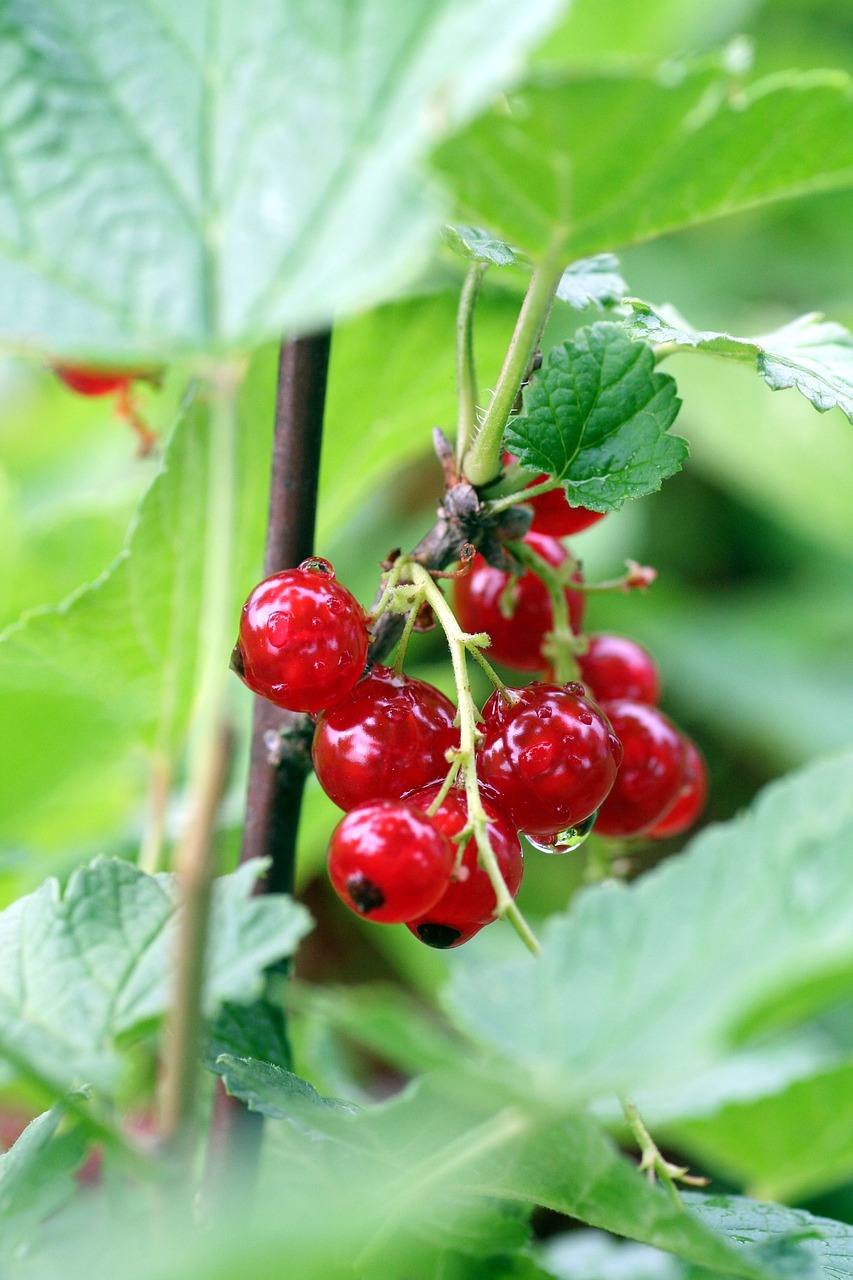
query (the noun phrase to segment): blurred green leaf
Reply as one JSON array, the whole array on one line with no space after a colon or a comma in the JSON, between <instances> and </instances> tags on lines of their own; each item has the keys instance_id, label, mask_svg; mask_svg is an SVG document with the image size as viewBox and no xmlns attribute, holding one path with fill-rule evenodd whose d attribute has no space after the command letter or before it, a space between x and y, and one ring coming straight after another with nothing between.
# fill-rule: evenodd
<instances>
[{"instance_id":1,"label":"blurred green leaf","mask_svg":"<svg viewBox=\"0 0 853 1280\"><path fill-rule=\"evenodd\" d=\"M5 163L0 178L0 327L7 336L58 355L123 359L248 346L287 330L305 331L393 290L422 264L437 220L437 200L418 177L417 166L431 144L472 115L505 82L521 51L538 38L559 11L559 0L536 0L520 8L504 0L444 0L426 7L419 1L363 0L343 17L334 3L308 11L292 0L270 6L265 0L188 0L178 14L138 0L116 7L107 0L65 10L46 0L14 0L5 9L2 29Z\"/></svg>"},{"instance_id":2,"label":"blurred green leaf","mask_svg":"<svg viewBox=\"0 0 853 1280\"><path fill-rule=\"evenodd\" d=\"M0 1254L6 1266L13 1265L20 1251L25 1249L45 1218L55 1212L77 1189L73 1174L85 1156L86 1142L81 1128L74 1127L61 1134L56 1133L66 1113L61 1104L32 1120L8 1152L0 1156Z\"/></svg>"},{"instance_id":3,"label":"blurred green leaf","mask_svg":"<svg viewBox=\"0 0 853 1280\"><path fill-rule=\"evenodd\" d=\"M853 971L853 871L848 853L853 834L853 755L845 754L769 786L750 810L727 824L705 829L683 853L628 887L605 885L578 894L566 916L552 918L545 929L543 957L494 960L483 948L458 967L450 987L449 1009L460 1025L526 1071L533 1091L580 1102L614 1093L634 1095L644 1114L677 1117L692 1078L723 1062L746 1037L758 1010L792 989L803 994L800 1016L827 1001L834 982Z\"/></svg>"},{"instance_id":4,"label":"blurred green leaf","mask_svg":"<svg viewBox=\"0 0 853 1280\"><path fill-rule=\"evenodd\" d=\"M0 914L0 952L6 960L0 979L0 1059L6 1059L6 1076L31 1081L58 1094L87 1081L108 1087L116 1081L116 1042L163 1015L171 998L171 962L177 905L173 876L147 876L126 862L100 859L74 872L63 894L53 879ZM207 966L205 1004L209 1016L225 1001L249 1001L259 993L264 967L290 953L311 925L305 910L283 896L251 897L261 866L248 863L237 872L216 882L210 933L211 947Z\"/></svg>"},{"instance_id":5,"label":"blurred green leaf","mask_svg":"<svg viewBox=\"0 0 853 1280\"><path fill-rule=\"evenodd\" d=\"M647 303L630 299L633 312L625 324L633 337L657 344L667 344L717 356L753 363L759 373L774 391L796 387L821 413L837 406L853 422L853 335L841 325L825 321L819 313L803 316L774 332L754 338L737 338L725 333L701 332L693 329L670 307L655 309Z\"/></svg>"},{"instance_id":6,"label":"blurred green leaf","mask_svg":"<svg viewBox=\"0 0 853 1280\"><path fill-rule=\"evenodd\" d=\"M287 1069L293 1064L287 1034L284 1010L264 998L249 1004L223 1004L209 1030L209 1039L206 1054L207 1065L211 1067L222 1054L230 1054L242 1058L258 1059Z\"/></svg>"},{"instance_id":7,"label":"blurred green leaf","mask_svg":"<svg viewBox=\"0 0 853 1280\"><path fill-rule=\"evenodd\" d=\"M322 1097L309 1083L287 1070L270 1062L222 1053L213 1065L213 1069L222 1079L228 1094L244 1101L250 1110L274 1119L306 1119L309 1126L314 1119L317 1108L341 1109L351 1113L355 1108L337 1100Z\"/></svg>"},{"instance_id":8,"label":"blurred green leaf","mask_svg":"<svg viewBox=\"0 0 853 1280\"><path fill-rule=\"evenodd\" d=\"M451 249L460 256L468 260L496 266L506 266L516 261L516 254L510 246L496 239L480 229L463 225L449 224L444 230L444 237Z\"/></svg>"},{"instance_id":9,"label":"blurred green leaf","mask_svg":"<svg viewBox=\"0 0 853 1280\"><path fill-rule=\"evenodd\" d=\"M632 342L619 325L599 322L551 349L539 374L525 390L523 415L510 420L505 437L506 446L526 469L549 474L562 481L573 504L604 512L617 509L627 500L656 490L664 478L678 470L688 452L685 440L666 434L680 407L674 380L655 371L654 355L648 344Z\"/></svg>"},{"instance_id":10,"label":"blurred green leaf","mask_svg":"<svg viewBox=\"0 0 853 1280\"><path fill-rule=\"evenodd\" d=\"M627 286L619 271L619 261L613 254L603 253L571 263L565 270L557 287L557 298L580 311L592 305L600 308L621 302L627 292Z\"/></svg>"},{"instance_id":11,"label":"blurred green leaf","mask_svg":"<svg viewBox=\"0 0 853 1280\"><path fill-rule=\"evenodd\" d=\"M848 78L842 73L787 74L729 93L727 77L705 66L690 70L669 67L658 75L577 73L536 78L514 98L509 110L501 103L437 151L435 167L456 191L459 214L536 256L561 253L568 258L610 251L773 200L849 186L853 183L853 99Z\"/></svg>"},{"instance_id":12,"label":"blurred green leaf","mask_svg":"<svg viewBox=\"0 0 853 1280\"><path fill-rule=\"evenodd\" d=\"M789 1277L793 1280L840 1280L849 1274L853 1255L853 1227L802 1211L774 1204L756 1202L742 1197L688 1193L684 1198L689 1207L705 1224L737 1241L745 1250L755 1250L780 1279Z\"/></svg>"}]
</instances>

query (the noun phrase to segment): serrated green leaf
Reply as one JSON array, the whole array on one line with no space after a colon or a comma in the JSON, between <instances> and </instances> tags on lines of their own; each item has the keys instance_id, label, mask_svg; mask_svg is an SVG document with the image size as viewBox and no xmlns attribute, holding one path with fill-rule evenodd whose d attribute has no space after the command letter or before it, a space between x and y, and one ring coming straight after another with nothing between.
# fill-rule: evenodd
<instances>
[{"instance_id":1,"label":"serrated green leaf","mask_svg":"<svg viewBox=\"0 0 853 1280\"><path fill-rule=\"evenodd\" d=\"M14 1260L17 1250L35 1234L43 1220L56 1211L74 1192L76 1185L73 1175L85 1156L86 1138L79 1125L60 1135L57 1131L65 1113L61 1103L36 1118L26 1127L12 1147L0 1157L0 1254L8 1265Z\"/></svg>"},{"instance_id":2,"label":"serrated green leaf","mask_svg":"<svg viewBox=\"0 0 853 1280\"><path fill-rule=\"evenodd\" d=\"M317 1108L324 1108L352 1113L355 1109L352 1105L333 1099L323 1097L307 1082L292 1072L270 1062L223 1053L215 1061L212 1068L222 1079L228 1093L244 1101L250 1110L274 1119L299 1119L307 1116L310 1122Z\"/></svg>"},{"instance_id":3,"label":"serrated green leaf","mask_svg":"<svg viewBox=\"0 0 853 1280\"><path fill-rule=\"evenodd\" d=\"M754 1027L770 1025L779 997L797 992L799 1017L828 1000L853 968L853 868L848 854L853 836L853 755L848 754L810 767L767 788L749 811L728 823L707 829L691 842L686 852L628 887L603 886L580 893L565 916L552 918L546 928L543 957L490 963L481 950L458 969L450 988L449 1006L458 1023L528 1072L532 1089L580 1102L613 1094L634 1095L645 1118L677 1118L696 1078L727 1060Z\"/></svg>"},{"instance_id":4,"label":"serrated green leaf","mask_svg":"<svg viewBox=\"0 0 853 1280\"><path fill-rule=\"evenodd\" d=\"M656 308L631 298L633 313L624 324L632 336L656 344L665 344L709 354L753 363L757 371L773 390L796 388L820 413L837 407L853 422L853 334L841 324L826 321L818 312L803 316L774 332L753 338L738 338L726 333L694 330L671 307Z\"/></svg>"},{"instance_id":5,"label":"serrated green leaf","mask_svg":"<svg viewBox=\"0 0 853 1280\"><path fill-rule=\"evenodd\" d=\"M171 998L171 962L178 911L174 878L166 874L149 877L127 862L99 859L73 873L63 894L53 879L0 914L0 1061L5 1060L7 1077L32 1080L59 1093L88 1081L108 1088L116 1080L117 1042L162 1016ZM249 1001L258 995L265 966L291 953L310 926L307 911L281 895L252 897L252 888L262 867L250 863L215 883L205 990L205 1009L210 1017L224 1001Z\"/></svg>"},{"instance_id":6,"label":"serrated green leaf","mask_svg":"<svg viewBox=\"0 0 853 1280\"><path fill-rule=\"evenodd\" d=\"M483 226L535 257L562 251L568 259L613 250L773 200L853 185L853 99L848 78L842 73L790 73L758 81L745 90L730 91L728 78L706 65L687 71L670 65L657 75L578 72L535 79L515 97L508 111L502 103L438 150L435 165L457 194L459 217Z\"/></svg>"},{"instance_id":7,"label":"serrated green leaf","mask_svg":"<svg viewBox=\"0 0 853 1280\"><path fill-rule=\"evenodd\" d=\"M460 256L468 260L496 266L510 265L516 261L516 255L511 247L481 229L464 225L448 224L444 230L444 237L450 248Z\"/></svg>"},{"instance_id":8,"label":"serrated green leaf","mask_svg":"<svg viewBox=\"0 0 853 1280\"><path fill-rule=\"evenodd\" d=\"M685 1200L691 1212L722 1235L726 1235L746 1250L754 1250L781 1280L848 1280L853 1262L853 1226L776 1204L762 1203L741 1197L687 1193Z\"/></svg>"},{"instance_id":9,"label":"serrated green leaf","mask_svg":"<svg viewBox=\"0 0 853 1280\"><path fill-rule=\"evenodd\" d=\"M263 998L250 1004L223 1004L210 1029L206 1057L207 1066L212 1070L218 1058L223 1055L260 1060L286 1070L292 1066L292 1055L288 1039L284 1009Z\"/></svg>"},{"instance_id":10,"label":"serrated green leaf","mask_svg":"<svg viewBox=\"0 0 853 1280\"><path fill-rule=\"evenodd\" d=\"M598 322L552 348L541 370L525 392L524 413L508 423L505 445L524 467L534 472L545 472L563 481L570 503L603 512L617 509L628 499L658 490L663 479L678 471L687 454L686 441L666 433L680 407L674 380L656 371L653 352L647 344L635 344L617 324Z\"/></svg>"},{"instance_id":11,"label":"serrated green leaf","mask_svg":"<svg viewBox=\"0 0 853 1280\"><path fill-rule=\"evenodd\" d=\"M307 330L396 288L422 265L438 218L435 195L418 179L417 166L430 144L469 117L504 82L523 48L536 41L559 10L559 0L536 0L521 7L506 0L363 0L344 11L332 0L307 8L294 0L186 0L179 15L147 0L92 0L84 6L60 7L48 0L16 0L5 6L2 24L3 165L0 169L0 331L55 354L173 357L176 351L243 348L284 331Z\"/></svg>"},{"instance_id":12,"label":"serrated green leaf","mask_svg":"<svg viewBox=\"0 0 853 1280\"><path fill-rule=\"evenodd\" d=\"M603 253L571 263L565 270L557 287L556 297L580 311L593 305L599 308L620 303L627 292L627 286L619 271L619 262L614 254Z\"/></svg>"}]
</instances>

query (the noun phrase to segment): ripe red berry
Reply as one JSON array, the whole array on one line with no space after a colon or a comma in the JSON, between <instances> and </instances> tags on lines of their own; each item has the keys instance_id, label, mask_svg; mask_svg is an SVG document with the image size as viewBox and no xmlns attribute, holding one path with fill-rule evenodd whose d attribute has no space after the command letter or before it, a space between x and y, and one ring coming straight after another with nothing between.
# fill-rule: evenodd
<instances>
[{"instance_id":1,"label":"ripe red berry","mask_svg":"<svg viewBox=\"0 0 853 1280\"><path fill-rule=\"evenodd\" d=\"M470 633L487 632L491 641L490 657L518 670L542 671L541 649L545 636L554 627L550 595L541 580L528 570L518 577L491 567L480 554L474 556L469 574L454 580L454 600L457 617L462 627ZM552 566L558 566L567 558L567 552L557 540L541 535L528 533L524 540L532 549ZM585 607L585 598L582 593L565 589L573 631L580 631Z\"/></svg>"},{"instance_id":2,"label":"ripe red berry","mask_svg":"<svg viewBox=\"0 0 853 1280\"><path fill-rule=\"evenodd\" d=\"M557 537L564 537L579 533L603 518L604 513L594 512L582 506L569 506L565 489L558 488L526 500L533 509L534 513L530 528L532 532ZM546 473L541 473L525 487L531 487L550 478ZM516 461L512 455L504 454L504 464Z\"/></svg>"},{"instance_id":3,"label":"ripe red berry","mask_svg":"<svg viewBox=\"0 0 853 1280\"><path fill-rule=\"evenodd\" d=\"M646 834L668 811L674 803L684 783L686 767L685 741L677 728L658 708L627 700L607 702L603 708L623 746L624 756L613 787L601 808L595 827L597 834L618 837L630 837Z\"/></svg>"},{"instance_id":4,"label":"ripe red berry","mask_svg":"<svg viewBox=\"0 0 853 1280\"><path fill-rule=\"evenodd\" d=\"M496 905L495 893L487 872L479 865L476 842L472 835L465 844L461 861L454 871L449 885L443 895L428 913L428 922L462 929L492 921ZM481 793L481 800L487 819L487 834L499 868L510 893L514 899L520 886L523 872L523 854L513 823L498 801L491 796ZM463 790L454 787L446 796L431 819L450 840L462 831L468 820L467 796ZM438 784L420 790L406 797L406 802L426 811L433 803L440 789ZM412 921L413 928L424 921Z\"/></svg>"},{"instance_id":5,"label":"ripe red berry","mask_svg":"<svg viewBox=\"0 0 853 1280\"><path fill-rule=\"evenodd\" d=\"M55 372L62 382L77 394L88 397L98 397L110 394L126 389L133 380L139 376L139 371L114 371L103 369L59 365L54 367Z\"/></svg>"},{"instance_id":6,"label":"ripe red berry","mask_svg":"<svg viewBox=\"0 0 853 1280\"><path fill-rule=\"evenodd\" d=\"M584 696L583 688L576 683L565 686L535 682L526 687L493 694L483 709L483 739L478 755L478 776L495 794L520 831L535 837L549 837L582 823L602 804L615 780L622 755L620 744L603 712Z\"/></svg>"},{"instance_id":7,"label":"ripe red berry","mask_svg":"<svg viewBox=\"0 0 853 1280\"><path fill-rule=\"evenodd\" d=\"M348 810L362 803L379 798L395 799L444 777L448 768L447 751L459 745L459 731L452 725L457 709L437 688L380 666L373 667L346 697L319 717L313 744L313 764L324 791L342 808Z\"/></svg>"},{"instance_id":8,"label":"ripe red berry","mask_svg":"<svg viewBox=\"0 0 853 1280\"><path fill-rule=\"evenodd\" d=\"M463 945L483 929L491 921L471 924L467 926L443 924L432 919L433 913L417 922L409 922L406 926L418 940L435 949L450 949Z\"/></svg>"},{"instance_id":9,"label":"ripe red berry","mask_svg":"<svg viewBox=\"0 0 853 1280\"><path fill-rule=\"evenodd\" d=\"M708 782L707 771L703 758L695 744L687 735L682 735L686 745L686 766L684 782L674 804L664 816L646 833L652 838L662 838L679 835L691 827L701 813L707 793Z\"/></svg>"},{"instance_id":10,"label":"ripe red berry","mask_svg":"<svg viewBox=\"0 0 853 1280\"><path fill-rule=\"evenodd\" d=\"M659 674L655 663L646 650L629 638L610 634L590 634L587 652L578 657L581 677L598 702L626 699L656 706L660 693Z\"/></svg>"},{"instance_id":11,"label":"ripe red berry","mask_svg":"<svg viewBox=\"0 0 853 1280\"><path fill-rule=\"evenodd\" d=\"M358 913L380 923L404 923L420 917L436 903L448 886L456 852L442 830L419 810L399 801L381 800L359 806L348 813L333 831L329 847L328 868L331 882L344 903Z\"/></svg>"},{"instance_id":12,"label":"ripe red berry","mask_svg":"<svg viewBox=\"0 0 853 1280\"><path fill-rule=\"evenodd\" d=\"M366 616L354 596L335 580L333 567L326 561L318 558L305 560L298 568L284 571L261 582L250 595L241 613L238 644L239 656L238 672L250 688L276 705L294 711L317 712L338 702L352 690L363 671L368 645Z\"/></svg>"}]
</instances>

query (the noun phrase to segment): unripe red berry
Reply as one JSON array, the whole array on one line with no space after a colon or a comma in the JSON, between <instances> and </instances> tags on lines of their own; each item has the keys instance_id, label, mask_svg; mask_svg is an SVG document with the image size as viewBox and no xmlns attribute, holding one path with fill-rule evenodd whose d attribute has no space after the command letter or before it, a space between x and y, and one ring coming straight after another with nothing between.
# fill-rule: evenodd
<instances>
[{"instance_id":1,"label":"unripe red berry","mask_svg":"<svg viewBox=\"0 0 853 1280\"><path fill-rule=\"evenodd\" d=\"M686 748L686 764L684 781L673 806L655 824L647 833L652 838L664 838L679 835L689 829L699 817L705 802L708 784L707 770L703 758L695 744L687 735L682 734Z\"/></svg>"},{"instance_id":2,"label":"unripe red berry","mask_svg":"<svg viewBox=\"0 0 853 1280\"><path fill-rule=\"evenodd\" d=\"M444 777L448 768L447 751L459 745L459 730L453 727L456 708L437 688L382 666L374 666L349 694L319 717L313 745L313 764L323 789L339 807L348 810L375 798L397 798Z\"/></svg>"},{"instance_id":3,"label":"unripe red berry","mask_svg":"<svg viewBox=\"0 0 853 1280\"><path fill-rule=\"evenodd\" d=\"M335 704L351 691L362 674L367 654L368 640L366 617L355 597L335 580L333 566L318 557L262 581L250 595L241 613L238 646L242 680L254 691L276 705L294 711L317 712Z\"/></svg>"},{"instance_id":4,"label":"unripe red berry","mask_svg":"<svg viewBox=\"0 0 853 1280\"><path fill-rule=\"evenodd\" d=\"M583 822L602 804L615 780L622 753L620 744L602 710L584 696L583 688L575 683L565 686L535 682L526 687L493 694L483 709L483 740L478 752L478 777L493 791L516 825L524 834L547 838Z\"/></svg>"},{"instance_id":5,"label":"unripe red berry","mask_svg":"<svg viewBox=\"0 0 853 1280\"><path fill-rule=\"evenodd\" d=\"M472 835L465 844L461 861L454 871L446 891L428 912L429 922L463 928L488 922L494 918L496 899L494 889L487 873L479 864L477 845ZM486 832L504 881L513 899L519 890L523 872L523 854L513 823L496 798L481 792L481 802L487 818ZM464 790L452 788L431 818L450 840L462 831L468 820L468 802ZM426 811L432 805L440 789L440 784L422 789L406 797L406 802Z\"/></svg>"},{"instance_id":6,"label":"unripe red berry","mask_svg":"<svg viewBox=\"0 0 853 1280\"><path fill-rule=\"evenodd\" d=\"M588 650L577 659L582 679L598 703L624 699L656 706L660 695L660 682L656 664L646 650L629 638L610 634L593 634L588 637Z\"/></svg>"},{"instance_id":7,"label":"unripe red berry","mask_svg":"<svg viewBox=\"0 0 853 1280\"><path fill-rule=\"evenodd\" d=\"M684 739L677 728L658 708L627 700L608 702L603 707L623 745L624 757L612 789L601 807L595 829L597 834L625 838L647 834L654 825L668 813L684 784L686 769L686 748Z\"/></svg>"},{"instance_id":8,"label":"unripe red berry","mask_svg":"<svg viewBox=\"0 0 853 1280\"><path fill-rule=\"evenodd\" d=\"M543 663L541 651L546 634L553 628L553 612L547 588L535 574L528 570L518 577L491 567L480 554L474 556L469 573L454 580L454 601L457 617L463 629L471 633L487 632L491 640L490 657L518 670L541 671ZM556 539L528 532L524 541L550 565L557 567L567 558L567 552ZM567 588L565 592L572 629L577 632L581 629L585 607L585 595Z\"/></svg>"},{"instance_id":9,"label":"unripe red berry","mask_svg":"<svg viewBox=\"0 0 853 1280\"><path fill-rule=\"evenodd\" d=\"M358 913L380 923L404 923L420 917L435 904L447 888L455 858L455 850L443 832L419 809L398 801L381 800L359 806L348 813L333 831L329 846L328 867L331 883L345 904Z\"/></svg>"}]
</instances>

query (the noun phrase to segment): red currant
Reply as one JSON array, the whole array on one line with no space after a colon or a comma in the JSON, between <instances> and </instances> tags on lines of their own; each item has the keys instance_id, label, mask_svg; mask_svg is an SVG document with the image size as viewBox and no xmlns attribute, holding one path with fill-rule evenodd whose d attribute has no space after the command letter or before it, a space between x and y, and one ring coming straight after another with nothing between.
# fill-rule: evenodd
<instances>
[{"instance_id":1,"label":"red currant","mask_svg":"<svg viewBox=\"0 0 853 1280\"><path fill-rule=\"evenodd\" d=\"M660 693L659 674L655 663L646 650L629 638L611 634L594 634L589 636L588 650L577 658L582 679L598 702L626 699L656 706Z\"/></svg>"},{"instance_id":2,"label":"red currant","mask_svg":"<svg viewBox=\"0 0 853 1280\"><path fill-rule=\"evenodd\" d=\"M366 616L352 593L335 581L334 570L328 562L319 558L306 560L297 568L284 571L261 582L250 595L242 610L238 646L243 678L248 687L278 706L294 711L317 712L344 698L354 687L362 673L367 655L368 639Z\"/></svg>"},{"instance_id":3,"label":"red currant","mask_svg":"<svg viewBox=\"0 0 853 1280\"><path fill-rule=\"evenodd\" d=\"M496 899L492 884L486 871L479 864L476 842L472 835L465 844L461 859L444 894L428 913L430 923L463 928L488 922L495 917ZM481 800L487 819L486 831L500 871L510 893L514 899L520 886L523 870L523 855L515 828L498 801L482 793ZM465 791L452 788L431 818L450 840L459 834L468 823L468 806ZM440 784L422 789L406 797L406 802L427 811L440 791ZM414 921L413 927L422 922Z\"/></svg>"},{"instance_id":4,"label":"red currant","mask_svg":"<svg viewBox=\"0 0 853 1280\"><path fill-rule=\"evenodd\" d=\"M686 764L685 742L677 728L658 708L627 700L606 702L603 707L623 745L624 757L613 787L601 808L596 824L596 834L617 837L628 837L646 834L671 809L684 783Z\"/></svg>"},{"instance_id":5,"label":"red currant","mask_svg":"<svg viewBox=\"0 0 853 1280\"><path fill-rule=\"evenodd\" d=\"M604 513L595 512L581 506L569 506L565 489L557 488L526 500L533 509L534 513L530 528L532 532L557 537L564 537L579 533L603 518ZM542 473L528 484L528 488L549 479L548 473ZM504 464L515 462L515 458L509 454L504 454Z\"/></svg>"},{"instance_id":6,"label":"red currant","mask_svg":"<svg viewBox=\"0 0 853 1280\"><path fill-rule=\"evenodd\" d=\"M534 682L526 687L493 694L483 709L483 741L479 749L478 776L493 790L519 830L535 837L549 837L581 823L601 805L614 783L623 752L603 712L585 697L580 684L559 685Z\"/></svg>"},{"instance_id":7,"label":"red currant","mask_svg":"<svg viewBox=\"0 0 853 1280\"><path fill-rule=\"evenodd\" d=\"M409 922L406 926L418 940L436 949L450 949L463 945L483 929L491 921L471 924L467 926L440 923L431 918L434 913L430 913L430 918L426 917L417 922Z\"/></svg>"},{"instance_id":8,"label":"red currant","mask_svg":"<svg viewBox=\"0 0 853 1280\"><path fill-rule=\"evenodd\" d=\"M550 596L542 581L529 570L516 577L491 567L480 554L474 557L469 573L454 580L454 600L457 616L462 627L472 633L487 632L491 641L490 657L518 670L538 671L542 669L541 649L545 636L554 627ZM567 558L567 551L554 538L528 533L524 540L532 549L552 566L558 566ZM573 631L581 630L586 597L567 588L565 592Z\"/></svg>"},{"instance_id":9,"label":"red currant","mask_svg":"<svg viewBox=\"0 0 853 1280\"><path fill-rule=\"evenodd\" d=\"M358 806L346 815L332 834L328 857L329 876L336 892L350 908L374 921L385 923L404 923L420 917L435 904L447 888L455 858L455 850L441 829L418 809L400 801L381 800Z\"/></svg>"},{"instance_id":10,"label":"red currant","mask_svg":"<svg viewBox=\"0 0 853 1280\"><path fill-rule=\"evenodd\" d=\"M662 838L679 835L693 825L701 812L706 798L708 782L707 771L703 758L695 744L687 735L682 735L686 745L686 764L685 777L682 787L674 804L669 810L648 832L649 837Z\"/></svg>"},{"instance_id":11,"label":"red currant","mask_svg":"<svg viewBox=\"0 0 853 1280\"><path fill-rule=\"evenodd\" d=\"M139 376L138 370L126 371L59 365L53 369L64 384L77 394L88 397L100 397L126 389L133 380Z\"/></svg>"},{"instance_id":12,"label":"red currant","mask_svg":"<svg viewBox=\"0 0 853 1280\"><path fill-rule=\"evenodd\" d=\"M452 726L457 709L439 690L430 685L377 665L358 683L349 695L319 717L313 745L313 764L324 791L342 808L348 810L363 802L381 798L398 798L443 777L448 769L447 751L459 745L459 731Z\"/></svg>"}]
</instances>

